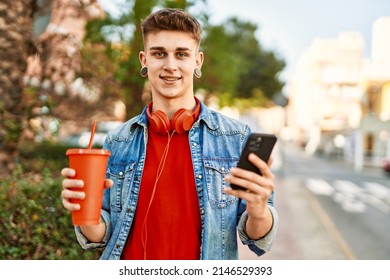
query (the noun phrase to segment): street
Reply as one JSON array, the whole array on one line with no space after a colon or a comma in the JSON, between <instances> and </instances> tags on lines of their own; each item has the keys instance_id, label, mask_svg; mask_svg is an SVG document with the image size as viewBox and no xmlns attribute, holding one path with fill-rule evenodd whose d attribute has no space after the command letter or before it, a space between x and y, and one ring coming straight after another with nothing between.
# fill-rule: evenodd
<instances>
[{"instance_id":1,"label":"street","mask_svg":"<svg viewBox=\"0 0 390 280\"><path fill-rule=\"evenodd\" d=\"M382 172L378 167L365 168L360 172L355 172L351 164L339 161L325 159L315 156L310 157L305 155L304 152L293 146L286 146L278 149L282 152L276 154L278 165L273 169L276 176L275 203L280 217L279 232L272 250L259 258L261 259L278 260L294 259L299 260L324 260L328 259L341 260L355 259L360 260L390 260L390 177ZM240 246L240 259L258 259L253 253L249 252L247 248Z\"/></svg>"}]
</instances>

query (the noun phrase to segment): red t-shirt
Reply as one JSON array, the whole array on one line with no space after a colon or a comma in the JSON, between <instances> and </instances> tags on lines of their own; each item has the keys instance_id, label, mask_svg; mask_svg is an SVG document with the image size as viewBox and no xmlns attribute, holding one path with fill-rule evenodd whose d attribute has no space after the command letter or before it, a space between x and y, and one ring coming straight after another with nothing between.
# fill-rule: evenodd
<instances>
[{"instance_id":1,"label":"red t-shirt","mask_svg":"<svg viewBox=\"0 0 390 280\"><path fill-rule=\"evenodd\" d=\"M200 259L201 229L200 213L190 149L188 139L188 133L173 135L170 144L164 167L157 184L155 185L158 168L168 141L168 134L158 134L149 127L145 167L143 173L136 213L121 259L178 260ZM155 192L152 202L151 198L155 186Z\"/></svg>"}]
</instances>

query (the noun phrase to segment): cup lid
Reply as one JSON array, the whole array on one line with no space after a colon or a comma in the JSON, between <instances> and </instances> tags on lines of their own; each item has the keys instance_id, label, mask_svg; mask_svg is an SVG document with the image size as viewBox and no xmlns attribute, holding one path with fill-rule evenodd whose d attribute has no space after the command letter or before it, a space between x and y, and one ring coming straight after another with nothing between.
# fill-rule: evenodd
<instances>
[{"instance_id":1,"label":"cup lid","mask_svg":"<svg viewBox=\"0 0 390 280\"><path fill-rule=\"evenodd\" d=\"M94 149L72 148L74 149L69 149L66 151L66 155L81 154L88 154L101 155L105 155L109 156L111 155L109 150L99 149Z\"/></svg>"}]
</instances>

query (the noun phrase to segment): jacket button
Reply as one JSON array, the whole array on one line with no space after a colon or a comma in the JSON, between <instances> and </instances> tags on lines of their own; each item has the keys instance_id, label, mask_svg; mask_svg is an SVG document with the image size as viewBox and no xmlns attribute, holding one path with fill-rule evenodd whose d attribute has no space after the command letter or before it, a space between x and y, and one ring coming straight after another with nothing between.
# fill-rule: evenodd
<instances>
[{"instance_id":1,"label":"jacket button","mask_svg":"<svg viewBox=\"0 0 390 280\"><path fill-rule=\"evenodd\" d=\"M118 243L116 245L117 250L118 249L122 246Z\"/></svg>"},{"instance_id":2,"label":"jacket button","mask_svg":"<svg viewBox=\"0 0 390 280\"><path fill-rule=\"evenodd\" d=\"M204 177L202 175L198 175L198 178L201 179Z\"/></svg>"},{"instance_id":3,"label":"jacket button","mask_svg":"<svg viewBox=\"0 0 390 280\"><path fill-rule=\"evenodd\" d=\"M119 176L123 176L123 172L121 170L119 173Z\"/></svg>"}]
</instances>

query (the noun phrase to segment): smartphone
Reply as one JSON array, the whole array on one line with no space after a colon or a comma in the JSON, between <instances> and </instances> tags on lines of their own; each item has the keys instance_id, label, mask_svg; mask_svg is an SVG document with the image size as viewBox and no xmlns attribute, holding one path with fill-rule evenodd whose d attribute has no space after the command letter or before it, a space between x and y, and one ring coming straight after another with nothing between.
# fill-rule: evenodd
<instances>
[{"instance_id":1,"label":"smartphone","mask_svg":"<svg viewBox=\"0 0 390 280\"><path fill-rule=\"evenodd\" d=\"M264 161L267 163L277 140L276 136L272 134L254 133L249 135L249 136L240 157L237 167L251 171L261 175L260 170L251 163L248 159L249 154L254 153ZM232 184L230 185L232 189L243 189L242 187Z\"/></svg>"}]
</instances>

